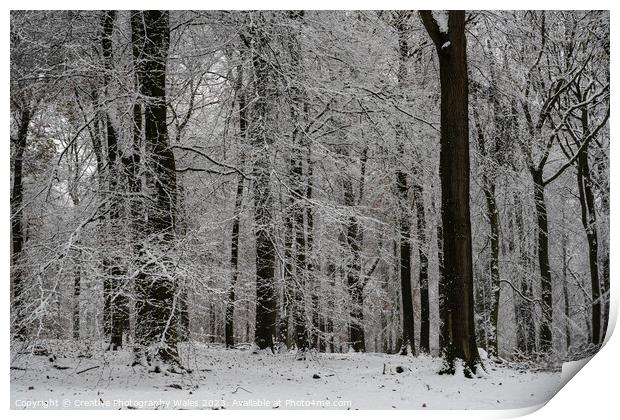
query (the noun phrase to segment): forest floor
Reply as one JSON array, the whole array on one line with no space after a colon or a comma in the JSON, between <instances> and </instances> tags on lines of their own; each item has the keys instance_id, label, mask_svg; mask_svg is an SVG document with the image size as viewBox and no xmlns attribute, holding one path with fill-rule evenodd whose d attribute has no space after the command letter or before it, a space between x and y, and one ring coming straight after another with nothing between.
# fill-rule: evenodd
<instances>
[{"instance_id":1,"label":"forest floor","mask_svg":"<svg viewBox=\"0 0 620 420\"><path fill-rule=\"evenodd\" d=\"M428 356L410 357L374 353L356 354L319 354L306 361L296 360L294 353L276 354L254 354L248 350L230 350L198 344L186 347L182 353L184 365L192 371L184 374L153 373L141 366L131 367L132 355L129 351L111 352L85 356L86 350L57 342L51 351L37 351L45 354L11 354L11 408L106 409L132 409L149 408L160 409L311 408L366 409L503 409L531 407L546 402L556 393L560 386L560 372L533 372L485 361L487 374L469 380L461 375L437 375L442 360Z\"/></svg>"}]
</instances>

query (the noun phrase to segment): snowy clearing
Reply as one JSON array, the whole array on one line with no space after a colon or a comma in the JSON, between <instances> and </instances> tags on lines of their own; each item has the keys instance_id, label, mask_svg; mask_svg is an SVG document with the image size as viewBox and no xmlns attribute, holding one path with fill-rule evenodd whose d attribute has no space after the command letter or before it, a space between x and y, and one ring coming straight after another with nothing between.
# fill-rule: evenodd
<instances>
[{"instance_id":1,"label":"snowy clearing","mask_svg":"<svg viewBox=\"0 0 620 420\"><path fill-rule=\"evenodd\" d=\"M247 350L229 350L197 344L185 349L183 360L192 371L184 375L150 373L143 367L131 367L132 355L127 351L82 358L79 351L54 350L53 355L21 355L13 359L11 371L11 409L73 408L78 409L181 409L292 408L319 409L327 408L348 409L498 409L522 408L540 404L551 398L560 387L560 372L531 372L503 367L487 362L488 375L472 379L456 376L437 375L441 360L427 356L411 357L373 353L357 354L318 354L308 361L297 361L294 353L273 355L255 354Z\"/></svg>"}]
</instances>

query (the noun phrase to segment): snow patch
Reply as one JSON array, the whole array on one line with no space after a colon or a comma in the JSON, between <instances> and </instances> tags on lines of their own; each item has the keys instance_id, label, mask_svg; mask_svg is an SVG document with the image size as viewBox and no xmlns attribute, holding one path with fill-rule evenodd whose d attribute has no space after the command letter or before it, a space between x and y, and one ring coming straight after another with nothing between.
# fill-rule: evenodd
<instances>
[{"instance_id":1,"label":"snow patch","mask_svg":"<svg viewBox=\"0 0 620 420\"><path fill-rule=\"evenodd\" d=\"M448 11L432 11L433 18L434 18L438 25L439 29L442 33L447 34L448 32Z\"/></svg>"},{"instance_id":2,"label":"snow patch","mask_svg":"<svg viewBox=\"0 0 620 420\"><path fill-rule=\"evenodd\" d=\"M179 351L183 365L187 370L184 374L154 374L145 369L132 368L133 353L129 350L96 354L89 358L80 357L78 350L54 351L58 358L57 364L71 368L60 371L48 360L49 356L30 354L21 355L13 354L10 375L11 408L27 408L18 405L17 401L40 400L67 400L70 408L86 408L77 404L94 403L90 408L112 409L143 408L189 409L254 408L271 409L274 401L329 401L335 404L328 407L312 406L287 406L283 404L279 408L396 409L505 409L531 407L548 401L561 386L559 372L525 372L502 365L490 364L491 376L485 375L481 367L476 368L477 375L470 379L464 378L462 361L456 360L456 375L438 375L443 359L429 356L408 357L378 353L316 354L312 360L300 362L290 353L272 355L269 351L260 351L264 357L254 355L250 352L197 343L183 343ZM256 401L269 401L271 405L255 406ZM115 406L115 401L131 402Z\"/></svg>"}]
</instances>

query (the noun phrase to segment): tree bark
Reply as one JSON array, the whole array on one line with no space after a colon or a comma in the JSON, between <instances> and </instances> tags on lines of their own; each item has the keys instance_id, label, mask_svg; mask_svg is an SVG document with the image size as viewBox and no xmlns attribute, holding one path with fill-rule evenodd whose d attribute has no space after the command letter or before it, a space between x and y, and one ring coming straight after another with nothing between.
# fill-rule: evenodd
<instances>
[{"instance_id":1,"label":"tree bark","mask_svg":"<svg viewBox=\"0 0 620 420\"><path fill-rule=\"evenodd\" d=\"M400 213L400 235L399 239L400 254L399 261L401 290L403 325L402 346L400 351L401 355L406 355L415 354L415 338L413 306L411 283L411 241L409 213L405 207L408 200L408 190L406 176L403 171L397 171L397 187L399 195L399 201L401 206Z\"/></svg>"},{"instance_id":2,"label":"tree bark","mask_svg":"<svg viewBox=\"0 0 620 420\"><path fill-rule=\"evenodd\" d=\"M137 304L136 343L142 353L149 349L148 357L155 357L173 366L180 364L177 347L177 323L178 311L175 307L178 299L174 269L167 254L174 245L175 235L177 195L175 159L169 144L167 125L166 76L166 64L170 38L169 13L165 11L132 12L132 33L136 66L136 73L141 96L145 98L144 109L144 133L146 156L148 194L153 194L151 203L146 210L148 215L148 221L145 225L145 233L156 246L150 251L159 254L156 262L148 263L144 274L135 281Z\"/></svg>"},{"instance_id":3,"label":"tree bark","mask_svg":"<svg viewBox=\"0 0 620 420\"><path fill-rule=\"evenodd\" d=\"M482 161L481 165L482 179L482 189L485 196L486 207L490 230L489 241L490 239L490 271L492 295L493 299L491 305L490 321L492 330L488 342L487 350L490 356L498 357L498 325L500 293L501 287L500 283L499 260L500 230L499 212L497 207L494 181L488 172L490 168L484 167L488 164L484 160L489 158L485 143L485 137L477 110L474 108L473 113L477 134L477 145Z\"/></svg>"},{"instance_id":4,"label":"tree bark","mask_svg":"<svg viewBox=\"0 0 620 420\"><path fill-rule=\"evenodd\" d=\"M541 279L541 285L542 303L541 307L542 313L542 317L539 328L540 348L541 352L547 352L551 349L552 343L552 331L551 329L553 304L552 299L552 287L549 257L548 232L548 220L542 171L530 168L534 183L534 198L537 217L538 237L538 260Z\"/></svg>"},{"instance_id":5,"label":"tree bark","mask_svg":"<svg viewBox=\"0 0 620 420\"><path fill-rule=\"evenodd\" d=\"M270 66L267 60L269 53L268 38L264 27L266 23L262 12L257 12L250 28L251 59L254 73L254 96L248 131L249 141L256 151L253 164L254 230L256 241L256 309L255 344L260 350L269 349L273 351L276 326L275 267L275 250L274 246L272 198L270 176L271 172L270 147L274 140L272 106L275 94Z\"/></svg>"},{"instance_id":6,"label":"tree bark","mask_svg":"<svg viewBox=\"0 0 620 420\"><path fill-rule=\"evenodd\" d=\"M104 258L103 264L106 270L106 276L104 280L104 314L105 330L110 338L109 350L115 351L121 348L123 344L123 335L129 323L128 302L123 286L126 276L125 270L115 262L115 259ZM106 132L107 148L107 171L106 175L108 191L108 231L110 246L118 248L119 229L122 209L120 185L120 175L118 158L119 154L118 137L109 112L103 111L103 124ZM102 51L104 63L104 70L103 81L104 97L108 96L108 88L112 67L112 37L116 15L116 11L106 11L103 16L102 23Z\"/></svg>"},{"instance_id":7,"label":"tree bark","mask_svg":"<svg viewBox=\"0 0 620 420\"><path fill-rule=\"evenodd\" d=\"M468 106L468 84L464 11L450 11L448 15L448 33L442 32L430 11L420 11L422 21L436 47L440 66L441 102L441 127L440 172L442 191L442 215L444 258L444 274L448 288L447 295L449 334L444 352L446 362L445 373L455 374L456 359L461 359L464 363L466 377L476 373L480 360L475 340L471 230L469 202L469 178L470 172Z\"/></svg>"},{"instance_id":8,"label":"tree bark","mask_svg":"<svg viewBox=\"0 0 620 420\"><path fill-rule=\"evenodd\" d=\"M399 245L400 251L399 264L401 287L402 311L403 322L401 355L410 355L416 353L415 344L415 330L411 278L411 215L409 207L409 190L406 173L400 167L396 173L396 185L399 207ZM405 12L397 12L394 22L394 26L398 34L399 55L398 70L398 75L399 96L403 97L404 88L407 78L407 63L409 54L408 37L408 27L407 22L409 14ZM400 156L404 158L405 143L407 139L405 128L401 122L397 121L395 126L397 141L397 149Z\"/></svg>"},{"instance_id":9,"label":"tree bark","mask_svg":"<svg viewBox=\"0 0 620 420\"><path fill-rule=\"evenodd\" d=\"M234 319L235 297L235 289L238 278L239 233L240 225L240 216L243 197L244 185L244 177L239 174L237 182L232 230L231 241L231 254L230 258L231 270L231 282L229 288L228 299L226 308L225 333L225 344L227 348L234 348ZM247 119L245 94L242 90L243 86L243 76L242 65L238 65L238 77L236 90L238 107L239 123L239 136L242 143L245 139L247 126ZM244 160L242 156L240 166L243 167Z\"/></svg>"},{"instance_id":10,"label":"tree bark","mask_svg":"<svg viewBox=\"0 0 620 420\"><path fill-rule=\"evenodd\" d=\"M599 276L598 251L598 243L597 222L592 183L588 159L587 146L578 157L577 170L577 175L579 195L581 207L581 216L582 224L586 233L588 248L588 254L592 299L591 314L592 336L592 344L597 345L601 344L601 288Z\"/></svg>"},{"instance_id":11,"label":"tree bark","mask_svg":"<svg viewBox=\"0 0 620 420\"><path fill-rule=\"evenodd\" d=\"M23 162L24 154L27 144L28 131L32 116L32 112L30 108L27 104L23 104L21 109L19 125L16 137L10 140L14 143L13 160L13 182L10 201L11 213L11 253L13 297L13 309L15 316L15 338L23 340L26 336L26 329L23 323L25 314L22 299L22 272L19 266L20 259L24 246L23 207Z\"/></svg>"},{"instance_id":12,"label":"tree bark","mask_svg":"<svg viewBox=\"0 0 620 420\"><path fill-rule=\"evenodd\" d=\"M420 300L421 305L420 320L420 351L424 353L430 353L430 306L429 291L428 268L427 242L426 233L426 223L423 190L422 184L414 183L413 188L414 204L416 208L418 248L419 266Z\"/></svg>"}]
</instances>

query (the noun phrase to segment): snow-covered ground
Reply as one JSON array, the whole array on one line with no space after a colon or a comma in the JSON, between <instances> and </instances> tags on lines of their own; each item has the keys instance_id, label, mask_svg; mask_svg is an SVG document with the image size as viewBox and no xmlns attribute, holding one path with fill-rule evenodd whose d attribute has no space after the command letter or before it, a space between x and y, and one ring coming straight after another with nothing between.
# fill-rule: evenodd
<instances>
[{"instance_id":1,"label":"snow-covered ground","mask_svg":"<svg viewBox=\"0 0 620 420\"><path fill-rule=\"evenodd\" d=\"M247 350L228 350L196 344L186 348L183 354L184 365L193 370L184 375L150 373L143 367L130 367L132 358L130 352L105 353L97 357L81 357L81 351L68 348L53 350L53 355L20 355L11 359L11 407L15 409L30 408L75 408L132 409L143 408L194 409L277 408L281 409L302 408L372 409L387 408L410 409L502 409L530 407L545 402L553 396L560 386L560 372L527 372L486 362L488 375L472 379L461 376L437 375L441 360L425 356L409 357L373 353L359 354L320 354L307 361L297 361L294 353L273 355L253 354Z\"/></svg>"}]
</instances>

